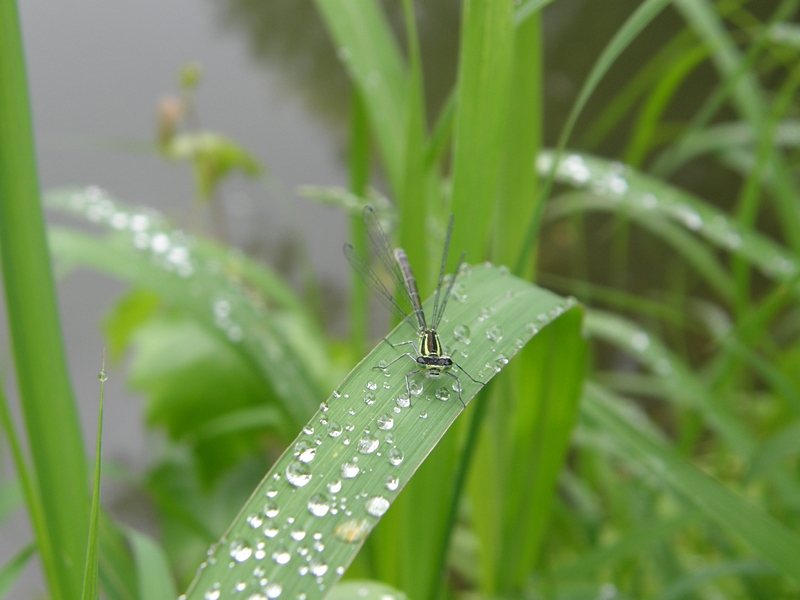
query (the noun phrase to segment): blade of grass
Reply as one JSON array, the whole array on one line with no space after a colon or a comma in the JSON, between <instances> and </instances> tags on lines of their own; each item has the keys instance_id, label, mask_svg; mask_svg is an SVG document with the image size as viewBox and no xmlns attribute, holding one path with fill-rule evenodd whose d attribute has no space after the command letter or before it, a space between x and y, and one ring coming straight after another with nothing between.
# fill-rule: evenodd
<instances>
[{"instance_id":1,"label":"blade of grass","mask_svg":"<svg viewBox=\"0 0 800 600\"><path fill-rule=\"evenodd\" d=\"M21 550L4 565L0 569L0 598L5 598L6 595L16 582L33 556L36 554L36 543L30 543Z\"/></svg>"},{"instance_id":2,"label":"blade of grass","mask_svg":"<svg viewBox=\"0 0 800 600\"><path fill-rule=\"evenodd\" d=\"M37 485L32 491L40 496L41 512L29 505L34 529L42 547L57 549L57 553L43 552L41 556L50 594L54 600L79 597L86 547L89 501L86 485L87 471L79 421L68 376L40 204L26 75L17 9L14 0L1 0L0 5L0 252L9 326L22 412L24 416Z\"/></svg>"},{"instance_id":3,"label":"blade of grass","mask_svg":"<svg viewBox=\"0 0 800 600\"><path fill-rule=\"evenodd\" d=\"M534 165L542 144L542 95L543 51L541 18L538 14L525 20L514 32L513 63L513 73L511 78L507 129L501 168L500 189L495 206L494 229L492 233L492 260L498 264L512 264L520 250L524 237L526 224L535 210L535 203L538 178ZM529 275L533 267L534 247L528 249L528 263L524 275Z\"/></svg>"},{"instance_id":4,"label":"blade of grass","mask_svg":"<svg viewBox=\"0 0 800 600\"><path fill-rule=\"evenodd\" d=\"M452 171L452 211L459 217L459 225L453 232L452 246L466 252L467 260L474 261L485 259L497 194L508 121L508 106L514 62L513 50L514 44L513 4L506 0L468 0L463 3L457 93L457 110L454 133L454 151ZM451 265L459 258L452 256Z\"/></svg>"},{"instance_id":5,"label":"blade of grass","mask_svg":"<svg viewBox=\"0 0 800 600\"><path fill-rule=\"evenodd\" d=\"M617 163L583 154L571 154L558 164L556 178L558 182L580 189L590 189L594 197L593 201L604 205L603 210L625 210L629 217L636 218L640 215L650 218L668 219L687 228L719 248L735 253L748 261L769 279L789 283L800 273L793 254L757 231L739 226L724 213L693 195L661 181ZM554 153L548 151L541 154L537 163L540 173L548 171L551 167Z\"/></svg>"},{"instance_id":6,"label":"blade of grass","mask_svg":"<svg viewBox=\"0 0 800 600\"><path fill-rule=\"evenodd\" d=\"M81 600L99 600L99 571L98 560L100 540L99 524L101 507L100 502L101 479L103 415L104 401L104 387L107 376L105 370L105 356L103 356L102 367L99 375L100 385L100 396L98 414L97 436L95 450L95 460L89 531L82 590Z\"/></svg>"},{"instance_id":7,"label":"blade of grass","mask_svg":"<svg viewBox=\"0 0 800 600\"><path fill-rule=\"evenodd\" d=\"M570 317L562 318L536 336L521 353L516 365L510 365L511 376L503 376L496 384L471 475L470 497L473 508L471 521L487 558L483 561L482 588L487 595L513 594L524 588L538 559L558 479L576 418L582 385L586 345L580 334L582 313L574 310Z\"/></svg>"},{"instance_id":8,"label":"blade of grass","mask_svg":"<svg viewBox=\"0 0 800 600\"><path fill-rule=\"evenodd\" d=\"M698 469L662 441L648 433L648 429L633 423L615 405L614 396L596 385L590 384L586 387L581 411L614 438L618 448L628 460L642 467L653 476L650 481L657 481L702 511L708 519L724 529L738 536L775 567L796 581L800 581L800 563L795 558L800 555L800 537L769 515L756 508Z\"/></svg>"},{"instance_id":9,"label":"blade of grass","mask_svg":"<svg viewBox=\"0 0 800 600\"><path fill-rule=\"evenodd\" d=\"M188 593L189 600L220 591L220 598L231 596L238 582L243 582L242 592L291 597L304 592L309 600L323 596L344 571L371 529L463 409L451 381L424 380L421 394L407 397L405 379L413 364L405 359L390 367L388 377L375 367L397 358L400 351L383 342L351 372L271 470L218 545L211 548L206 566L200 570ZM536 331L529 323L545 328L572 304L490 266L468 268L459 283L467 296L448 307L447 321L441 327L442 340L454 341L451 350L460 367L459 371L464 400L467 404L481 388L465 374L488 381ZM387 338L395 344L407 340L412 331L403 323ZM471 346L453 336L455 327L464 325L471 329ZM482 307L491 311L488 319L481 316ZM502 327L504 334L498 337L495 326ZM426 523L417 523L423 536ZM465 358L460 352L467 347L469 351Z\"/></svg>"},{"instance_id":10,"label":"blade of grass","mask_svg":"<svg viewBox=\"0 0 800 600\"><path fill-rule=\"evenodd\" d=\"M526 234L514 267L514 274L520 274L524 267L527 253L537 237L544 208L545 202L551 191L555 176L556 164L560 162L561 155L570 137L575 124L588 100L605 74L623 51L654 18L669 4L669 0L645 0L626 21L600 55L583 85L561 132L555 153L556 159L551 163L540 191L540 196L536 203L536 210L527 226Z\"/></svg>"},{"instance_id":11,"label":"blade of grass","mask_svg":"<svg viewBox=\"0 0 800 600\"><path fill-rule=\"evenodd\" d=\"M365 104L383 161L384 171L396 195L403 189L403 178L406 126L407 77L399 48L379 4L373 0L316 0L315 3L323 18L337 48L337 53L347 69Z\"/></svg>"},{"instance_id":12,"label":"blade of grass","mask_svg":"<svg viewBox=\"0 0 800 600\"><path fill-rule=\"evenodd\" d=\"M135 530L128 528L126 532L133 551L138 578L139 597L143 600L168 600L177 597L178 593L170 571L170 564L164 552L158 544L149 537Z\"/></svg>"},{"instance_id":13,"label":"blade of grass","mask_svg":"<svg viewBox=\"0 0 800 600\"><path fill-rule=\"evenodd\" d=\"M271 292L273 286L263 287L263 297L253 291L262 291L261 282L270 280L270 271L250 264L248 260L199 239L188 239L181 231L173 229L158 213L130 209L94 188L78 192L61 191L48 195L48 204L72 211L98 224L120 229L117 235L104 238L63 230L52 230L51 242L57 254L78 264L92 267L155 292L174 306L179 307L216 335L233 345L234 350L271 384L283 402L282 406L296 427L301 427L318 403L320 394L330 377L330 367L320 335L308 317L302 312L300 302L284 291L275 297ZM294 302L285 310L266 311L263 306L274 299L280 304Z\"/></svg>"},{"instance_id":14,"label":"blade of grass","mask_svg":"<svg viewBox=\"0 0 800 600\"><path fill-rule=\"evenodd\" d=\"M368 118L365 105L358 90L353 90L351 101L350 149L348 162L349 178L349 191L357 197L365 198L370 177L370 135ZM368 291L361 278L353 276L351 284L350 313L351 331L351 348L355 357L363 356L367 349ZM360 210L350 217L350 240L355 249L363 256L368 256L367 241Z\"/></svg>"}]
</instances>

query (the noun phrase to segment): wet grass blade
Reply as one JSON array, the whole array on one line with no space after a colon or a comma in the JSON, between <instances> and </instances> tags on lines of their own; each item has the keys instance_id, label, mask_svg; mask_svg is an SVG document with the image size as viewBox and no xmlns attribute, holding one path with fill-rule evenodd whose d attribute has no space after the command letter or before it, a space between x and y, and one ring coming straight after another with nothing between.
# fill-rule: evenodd
<instances>
[{"instance_id":1,"label":"wet grass blade","mask_svg":"<svg viewBox=\"0 0 800 600\"><path fill-rule=\"evenodd\" d=\"M304 592L309 600L326 594L352 561L360 545L463 409L451 381L423 379L410 399L406 393L406 374L415 368L412 361L401 360L390 367L386 375L377 366L397 358L399 351L382 342L350 373L277 462L219 543L212 547L188 593L188 599L203 598L206 593L223 598L242 592L288 597ZM487 265L466 269L459 280L458 297L450 305L439 332L458 363L464 401L468 404L482 386L471 381L461 370L480 380L488 380L508 362L533 335L566 312L572 303ZM394 343L405 341L415 332L403 323L387 338Z\"/></svg>"},{"instance_id":2,"label":"wet grass blade","mask_svg":"<svg viewBox=\"0 0 800 600\"><path fill-rule=\"evenodd\" d=\"M156 213L131 209L95 189L76 191L60 191L48 196L50 205L77 214L120 233L104 238L66 230L51 230L50 239L54 252L68 264L87 266L153 291L173 306L181 309L227 343L262 377L268 380L282 401L285 412L296 428L302 426L319 403L320 390L329 387L330 367L319 332L301 309L300 303L279 279L266 269L237 254L226 251L212 244L191 238L173 228ZM280 307L267 312L264 306L272 303Z\"/></svg>"},{"instance_id":3,"label":"wet grass blade","mask_svg":"<svg viewBox=\"0 0 800 600\"><path fill-rule=\"evenodd\" d=\"M768 278L780 282L792 282L800 271L792 253L770 239L754 230L740 226L727 215L694 195L623 165L588 155L570 153L557 166L556 181L575 188L591 190L591 200L587 195L584 209L620 212L633 219L642 218L643 224L649 219L657 218L677 224L698 235L717 248L731 252L746 260ZM545 172L550 168L554 156L553 152L542 152L537 163L541 172Z\"/></svg>"}]
</instances>

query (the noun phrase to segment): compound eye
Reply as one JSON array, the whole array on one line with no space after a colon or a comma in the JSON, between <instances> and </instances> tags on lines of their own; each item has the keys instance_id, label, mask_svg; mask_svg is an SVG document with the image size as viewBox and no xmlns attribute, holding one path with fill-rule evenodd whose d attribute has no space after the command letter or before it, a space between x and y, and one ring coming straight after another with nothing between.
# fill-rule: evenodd
<instances>
[{"instance_id":1,"label":"compound eye","mask_svg":"<svg viewBox=\"0 0 800 600\"><path fill-rule=\"evenodd\" d=\"M426 362L424 357L423 356L419 356L416 358L416 362L420 365L426 365Z\"/></svg>"}]
</instances>

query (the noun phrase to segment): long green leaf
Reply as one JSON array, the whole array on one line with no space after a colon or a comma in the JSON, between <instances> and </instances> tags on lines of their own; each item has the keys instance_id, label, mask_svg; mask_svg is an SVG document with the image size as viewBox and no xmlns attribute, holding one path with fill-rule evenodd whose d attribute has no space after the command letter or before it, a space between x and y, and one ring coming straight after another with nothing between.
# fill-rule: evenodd
<instances>
[{"instance_id":1,"label":"long green leaf","mask_svg":"<svg viewBox=\"0 0 800 600\"><path fill-rule=\"evenodd\" d=\"M153 539L133 529L127 529L127 536L131 544L137 568L139 596L140 600L167 600L177 597L176 587L170 572L170 565L164 552Z\"/></svg>"},{"instance_id":2,"label":"long green leaf","mask_svg":"<svg viewBox=\"0 0 800 600\"><path fill-rule=\"evenodd\" d=\"M94 268L155 292L174 306L179 307L228 343L251 365L269 381L283 402L283 408L296 427L300 427L318 404L323 389L330 377L330 369L319 334L283 285L270 285L272 277L265 268L257 268L242 256L226 252L211 244L189 238L180 231L169 226L156 212L130 209L94 188L81 191L59 191L48 195L48 204L77 213L120 233L104 239L68 230L53 230L50 237L54 252L65 261ZM267 311L264 305L273 301L288 309Z\"/></svg>"},{"instance_id":3,"label":"long green leaf","mask_svg":"<svg viewBox=\"0 0 800 600\"><path fill-rule=\"evenodd\" d=\"M384 371L376 368L397 358L401 351L383 342L351 372L278 461L240 513L218 545L210 548L209 557L188 592L188 598L202 598L207 593L221 598L235 595L239 586L243 592L290 597L303 592L309 600L324 595L352 561L362 542L462 410L455 380L412 379L412 397L406 393L406 374L414 369L414 363L402 355ZM466 269L440 332L457 363L463 401L467 404L482 387L466 374L485 382L501 369L535 333L561 315L572 304L488 265ZM414 331L404 322L387 337L394 344L407 341Z\"/></svg>"},{"instance_id":4,"label":"long green leaf","mask_svg":"<svg viewBox=\"0 0 800 600\"><path fill-rule=\"evenodd\" d=\"M0 599L5 598L8 592L16 582L24 570L30 560L36 554L36 545L32 542L21 550L4 565L0 569Z\"/></svg>"},{"instance_id":5,"label":"long green leaf","mask_svg":"<svg viewBox=\"0 0 800 600\"><path fill-rule=\"evenodd\" d=\"M86 486L87 471L78 416L69 380L60 329L57 305L40 203L23 48L15 0L1 0L0 5L0 253L8 319L22 412L25 422L38 493L43 511L29 510L41 552L41 559L51 597L55 600L79 598L88 529L89 499Z\"/></svg>"},{"instance_id":6,"label":"long green leaf","mask_svg":"<svg viewBox=\"0 0 800 600\"><path fill-rule=\"evenodd\" d=\"M740 226L724 213L694 195L623 165L588 155L572 153L562 159L557 166L556 177L558 182L580 189L587 189L592 191L591 205L587 202L586 207L595 210L622 211L631 218L660 218L679 224L721 249L733 252L760 270L763 275L778 282L791 282L800 272L792 253L756 231ZM551 169L554 153L544 151L536 162L541 173Z\"/></svg>"},{"instance_id":7,"label":"long green leaf","mask_svg":"<svg viewBox=\"0 0 800 600\"><path fill-rule=\"evenodd\" d=\"M556 153L558 163L576 123L586 104L604 76L619 56L652 20L669 4L669 0L645 0L625 22L599 56L581 89L559 137ZM525 254L537 237L546 198L550 192L555 175L555 165L551 162L546 172L546 178L541 190L537 208L528 225L524 243L520 249L520 253L515 265L514 273L520 273L526 259Z\"/></svg>"},{"instance_id":8,"label":"long green leaf","mask_svg":"<svg viewBox=\"0 0 800 600\"><path fill-rule=\"evenodd\" d=\"M457 90L457 110L454 135L452 210L459 217L459 225L453 233L453 247L465 251L468 260L480 260L485 258L503 158L508 106L514 61L513 52L514 37L513 6L509 0L466 0L463 4Z\"/></svg>"},{"instance_id":9,"label":"long green leaf","mask_svg":"<svg viewBox=\"0 0 800 600\"><path fill-rule=\"evenodd\" d=\"M582 412L613 437L618 447L628 459L646 470L660 485L664 485L701 510L707 518L726 530L737 535L774 566L796 581L800 581L800 537L770 516L753 506L689 463L673 449L649 434L647 430L631 422L629 416L620 413L611 394L596 385L588 385L585 391Z\"/></svg>"},{"instance_id":10,"label":"long green leaf","mask_svg":"<svg viewBox=\"0 0 800 600\"><path fill-rule=\"evenodd\" d=\"M89 528L89 532L84 570L81 600L99 600L99 570L100 520L101 508L100 504L102 440L104 397L104 387L107 376L105 370L105 357L103 357L103 364L99 375L100 383L100 396L98 414L98 422L96 436L94 473L92 491L92 498Z\"/></svg>"},{"instance_id":11,"label":"long green leaf","mask_svg":"<svg viewBox=\"0 0 800 600\"><path fill-rule=\"evenodd\" d=\"M383 160L383 165L392 188L398 194L402 189L405 142L406 91L407 77L399 48L379 4L374 0L315 0L336 46L339 58L343 62L367 109Z\"/></svg>"}]
</instances>

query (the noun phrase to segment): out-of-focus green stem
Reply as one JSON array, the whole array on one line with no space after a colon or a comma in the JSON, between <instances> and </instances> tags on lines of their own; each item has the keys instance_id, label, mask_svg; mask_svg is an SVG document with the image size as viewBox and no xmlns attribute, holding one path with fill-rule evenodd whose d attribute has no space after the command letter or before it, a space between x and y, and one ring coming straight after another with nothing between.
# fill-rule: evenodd
<instances>
[{"instance_id":1,"label":"out-of-focus green stem","mask_svg":"<svg viewBox=\"0 0 800 600\"><path fill-rule=\"evenodd\" d=\"M370 160L370 147L369 124L367 112L358 90L354 88L352 98L349 167L349 190L356 196L365 197L369 180ZM353 276L351 290L351 341L353 353L359 360L367 352L368 290L360 277ZM361 213L351 217L350 239L355 249L363 256L368 256L367 242Z\"/></svg>"},{"instance_id":2,"label":"out-of-focus green stem","mask_svg":"<svg viewBox=\"0 0 800 600\"><path fill-rule=\"evenodd\" d=\"M10 332L20 398L41 506L44 510L44 523L33 523L40 545L45 543L57 551L54 557L42 556L50 594L56 600L79 597L86 549L89 508L87 473L78 417L68 376L61 335L54 287L39 195L26 76L17 9L14 0L0 0L0 250ZM36 521L36 510L30 514Z\"/></svg>"}]
</instances>

